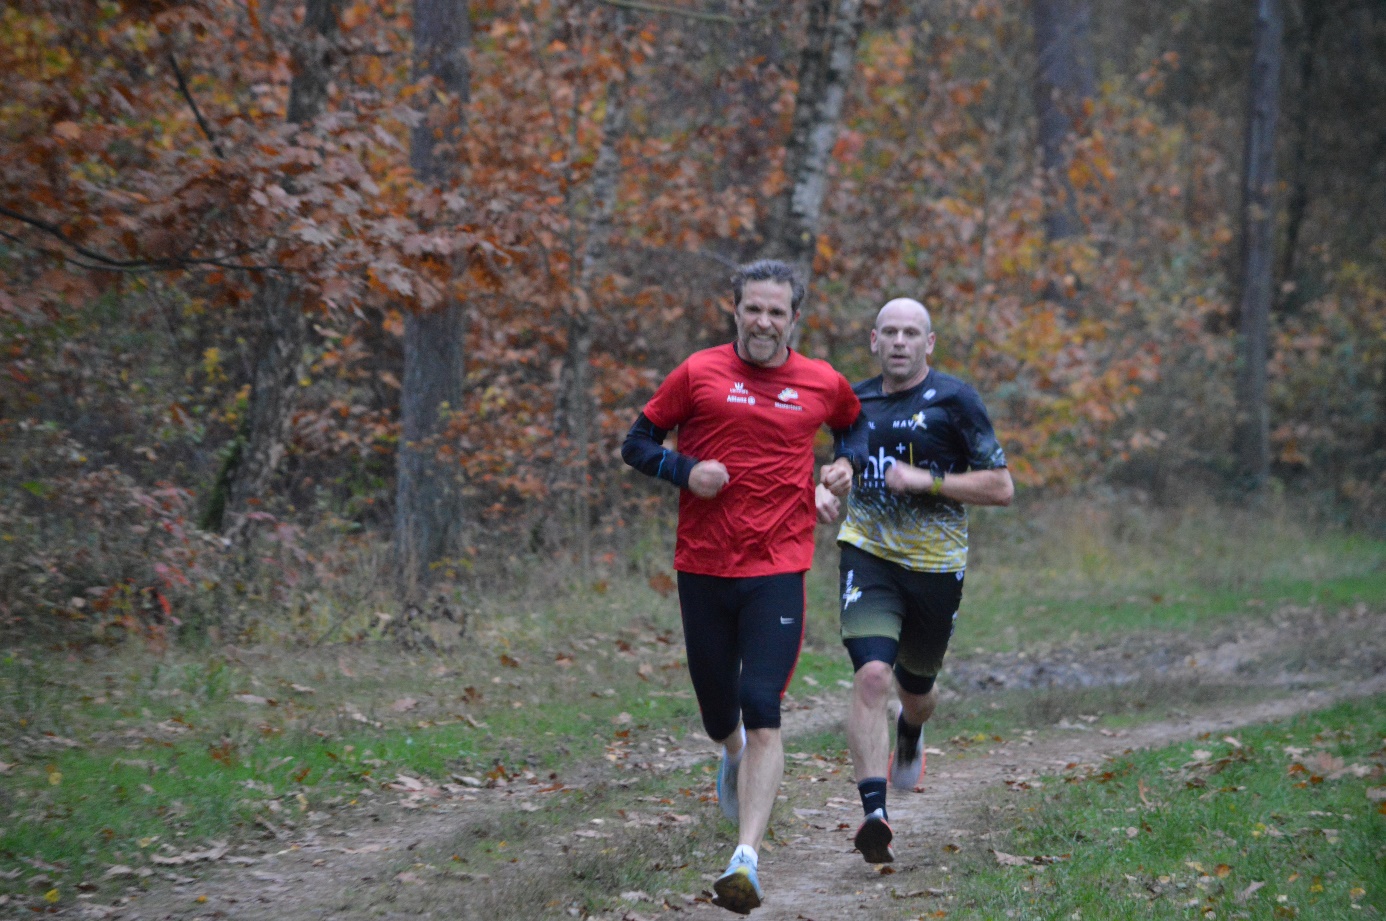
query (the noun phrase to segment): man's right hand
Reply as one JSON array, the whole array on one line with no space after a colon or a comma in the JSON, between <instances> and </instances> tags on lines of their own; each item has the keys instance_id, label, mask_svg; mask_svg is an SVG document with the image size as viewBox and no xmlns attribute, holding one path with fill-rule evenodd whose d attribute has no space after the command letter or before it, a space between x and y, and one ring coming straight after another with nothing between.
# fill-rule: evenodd
<instances>
[{"instance_id":1,"label":"man's right hand","mask_svg":"<svg viewBox=\"0 0 1386 921\"><path fill-rule=\"evenodd\" d=\"M818 521L823 524L831 524L837 520L841 510L841 499L822 483L815 488L815 499Z\"/></svg>"},{"instance_id":2,"label":"man's right hand","mask_svg":"<svg viewBox=\"0 0 1386 921\"><path fill-rule=\"evenodd\" d=\"M703 499L710 499L716 497L729 481L729 473L723 464L715 460L705 460L697 463L690 472L688 482L688 489L696 496Z\"/></svg>"}]
</instances>

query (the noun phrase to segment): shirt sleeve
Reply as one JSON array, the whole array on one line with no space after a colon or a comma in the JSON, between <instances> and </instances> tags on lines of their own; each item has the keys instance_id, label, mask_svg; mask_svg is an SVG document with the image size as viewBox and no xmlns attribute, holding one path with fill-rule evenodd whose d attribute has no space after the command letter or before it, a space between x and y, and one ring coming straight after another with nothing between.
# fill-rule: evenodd
<instances>
[{"instance_id":1,"label":"shirt sleeve","mask_svg":"<svg viewBox=\"0 0 1386 921\"><path fill-rule=\"evenodd\" d=\"M826 421L828 426L835 431L847 429L857 421L861 410L861 404L856 394L845 377L834 371L837 381L838 389L832 408Z\"/></svg>"},{"instance_id":2,"label":"shirt sleeve","mask_svg":"<svg viewBox=\"0 0 1386 921\"><path fill-rule=\"evenodd\" d=\"M1005 454L996 436L984 405L975 390L965 386L960 394L953 421L964 445L969 470L999 469L1007 466Z\"/></svg>"},{"instance_id":3,"label":"shirt sleeve","mask_svg":"<svg viewBox=\"0 0 1386 921\"><path fill-rule=\"evenodd\" d=\"M621 452L622 458L628 465L649 476L669 481L680 488L687 488L689 475L697 460L662 446L669 431L657 426L641 413L633 424L624 441Z\"/></svg>"},{"instance_id":4,"label":"shirt sleeve","mask_svg":"<svg viewBox=\"0 0 1386 921\"><path fill-rule=\"evenodd\" d=\"M672 431L691 417L693 413L693 403L689 362L685 360L671 372L659 386L644 408L644 416L657 427L666 431Z\"/></svg>"},{"instance_id":5,"label":"shirt sleeve","mask_svg":"<svg viewBox=\"0 0 1386 921\"><path fill-rule=\"evenodd\" d=\"M845 457L849 459L855 473L860 474L866 466L869 453L869 431L865 412L863 410L849 429L833 429L834 445L834 460Z\"/></svg>"}]
</instances>

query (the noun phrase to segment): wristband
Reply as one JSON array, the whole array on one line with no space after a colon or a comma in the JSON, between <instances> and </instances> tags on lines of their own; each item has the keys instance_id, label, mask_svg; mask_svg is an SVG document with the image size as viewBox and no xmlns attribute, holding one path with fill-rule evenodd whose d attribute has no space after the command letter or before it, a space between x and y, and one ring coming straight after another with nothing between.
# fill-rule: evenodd
<instances>
[{"instance_id":1,"label":"wristband","mask_svg":"<svg viewBox=\"0 0 1386 921\"><path fill-rule=\"evenodd\" d=\"M944 474L939 474L932 477L931 494L935 496L941 495L941 492L944 478Z\"/></svg>"}]
</instances>

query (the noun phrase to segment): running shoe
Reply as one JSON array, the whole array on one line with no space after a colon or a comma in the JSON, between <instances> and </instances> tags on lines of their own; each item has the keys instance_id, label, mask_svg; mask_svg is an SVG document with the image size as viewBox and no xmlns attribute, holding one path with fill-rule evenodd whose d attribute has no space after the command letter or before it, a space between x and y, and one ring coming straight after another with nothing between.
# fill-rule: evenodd
<instances>
[{"instance_id":1,"label":"running shoe","mask_svg":"<svg viewBox=\"0 0 1386 921\"><path fill-rule=\"evenodd\" d=\"M854 846L869 864L881 864L894 862L895 857L890 845L893 838L893 831L886 820L882 809L877 809L867 816L857 831L854 838Z\"/></svg>"},{"instance_id":2,"label":"running shoe","mask_svg":"<svg viewBox=\"0 0 1386 921\"><path fill-rule=\"evenodd\" d=\"M726 872L716 880L713 886L716 897L713 904L738 914L746 915L761 905L763 892L758 881L757 868L742 856L734 854Z\"/></svg>"},{"instance_id":3,"label":"running shoe","mask_svg":"<svg viewBox=\"0 0 1386 921\"><path fill-rule=\"evenodd\" d=\"M732 763L724 746L717 776L716 791L723 815L733 822L739 821L738 777L739 773L739 761Z\"/></svg>"},{"instance_id":4,"label":"running shoe","mask_svg":"<svg viewBox=\"0 0 1386 921\"><path fill-rule=\"evenodd\" d=\"M924 752L924 745L922 727L912 751L905 752L900 745L899 722L897 722L897 743L892 756L889 774L890 784L898 790L913 791L917 788L925 771L926 756Z\"/></svg>"}]
</instances>

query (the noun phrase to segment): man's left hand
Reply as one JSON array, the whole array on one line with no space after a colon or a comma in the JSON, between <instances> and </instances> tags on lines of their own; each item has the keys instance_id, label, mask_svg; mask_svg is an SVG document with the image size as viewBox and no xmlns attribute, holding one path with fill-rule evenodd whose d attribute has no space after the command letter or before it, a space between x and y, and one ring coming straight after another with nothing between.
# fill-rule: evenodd
<instances>
[{"instance_id":1,"label":"man's left hand","mask_svg":"<svg viewBox=\"0 0 1386 921\"><path fill-rule=\"evenodd\" d=\"M850 460L846 458L838 458L833 463L825 465L820 469L820 483L838 497L846 496L850 492L853 476L853 471Z\"/></svg>"},{"instance_id":2,"label":"man's left hand","mask_svg":"<svg viewBox=\"0 0 1386 921\"><path fill-rule=\"evenodd\" d=\"M840 499L824 485L820 484L815 488L815 502L818 520L822 524L831 524L836 521L840 513L841 507Z\"/></svg>"}]
</instances>

